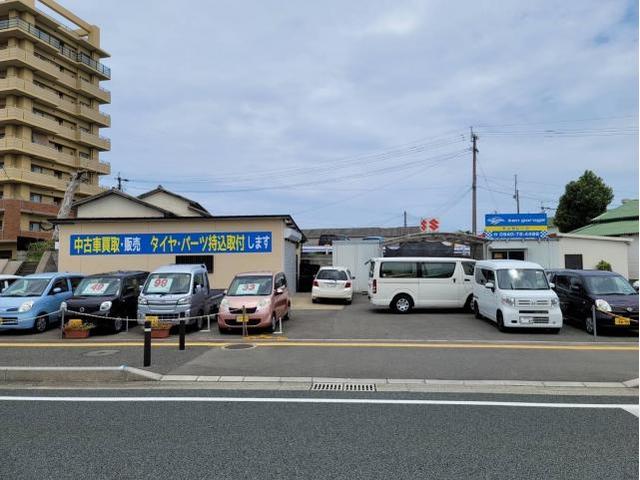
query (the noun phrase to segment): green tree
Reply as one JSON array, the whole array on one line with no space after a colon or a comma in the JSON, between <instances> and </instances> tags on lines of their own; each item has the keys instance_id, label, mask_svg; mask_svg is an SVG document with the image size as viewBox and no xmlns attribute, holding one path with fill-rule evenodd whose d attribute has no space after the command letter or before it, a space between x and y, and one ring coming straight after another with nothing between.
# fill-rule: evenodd
<instances>
[{"instance_id":1,"label":"green tree","mask_svg":"<svg viewBox=\"0 0 640 480\"><path fill-rule=\"evenodd\" d=\"M592 171L586 170L582 176L575 181L571 181L566 185L564 194L560 197L557 211L554 220L560 231L561 232L569 232L588 224L590 220L605 212L607 207L614 197L613 190L605 184L603 180Z\"/></svg>"}]
</instances>

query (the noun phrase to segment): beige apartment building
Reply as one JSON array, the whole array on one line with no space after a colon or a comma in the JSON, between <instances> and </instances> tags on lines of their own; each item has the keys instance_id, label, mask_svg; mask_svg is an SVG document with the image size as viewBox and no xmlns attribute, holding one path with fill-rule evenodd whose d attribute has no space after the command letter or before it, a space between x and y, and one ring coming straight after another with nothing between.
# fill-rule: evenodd
<instances>
[{"instance_id":1,"label":"beige apartment building","mask_svg":"<svg viewBox=\"0 0 640 480\"><path fill-rule=\"evenodd\" d=\"M110 126L110 117L100 111L100 106L110 103L111 93L100 86L100 82L110 78L110 70L99 61L109 54L100 48L100 29L89 24L52 0L0 0L0 258L15 257L17 250L23 250L34 240L51 238L49 219L56 216L72 172L85 171L84 180L76 193L77 199L100 193L99 177L110 173L110 164L100 161L100 152L110 150L110 140L100 135L100 129ZM56 13L75 27L70 28L54 18Z\"/></svg>"}]
</instances>

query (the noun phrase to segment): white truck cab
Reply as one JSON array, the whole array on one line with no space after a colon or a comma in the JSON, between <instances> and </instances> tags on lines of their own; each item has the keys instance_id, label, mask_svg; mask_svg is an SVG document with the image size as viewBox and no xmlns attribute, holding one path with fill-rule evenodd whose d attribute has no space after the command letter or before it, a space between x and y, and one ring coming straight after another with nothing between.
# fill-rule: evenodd
<instances>
[{"instance_id":1,"label":"white truck cab","mask_svg":"<svg viewBox=\"0 0 640 480\"><path fill-rule=\"evenodd\" d=\"M473 308L476 318L486 317L497 324L498 329L503 331L509 328L543 328L550 329L555 333L559 332L562 326L563 319L556 293L552 290L553 284L549 283L542 267L536 263L513 260L492 260L476 262L473 286Z\"/></svg>"}]
</instances>

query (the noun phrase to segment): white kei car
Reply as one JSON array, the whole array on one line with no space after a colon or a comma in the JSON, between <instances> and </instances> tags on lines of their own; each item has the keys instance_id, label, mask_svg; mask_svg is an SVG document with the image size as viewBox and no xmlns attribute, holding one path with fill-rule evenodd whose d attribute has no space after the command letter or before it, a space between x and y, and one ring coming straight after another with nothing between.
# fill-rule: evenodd
<instances>
[{"instance_id":1,"label":"white kei car","mask_svg":"<svg viewBox=\"0 0 640 480\"><path fill-rule=\"evenodd\" d=\"M320 299L330 299L343 300L348 304L352 303L353 295L353 285L352 280L354 279L349 270L343 267L321 267L318 271L314 279L311 294L313 303L315 303Z\"/></svg>"}]
</instances>

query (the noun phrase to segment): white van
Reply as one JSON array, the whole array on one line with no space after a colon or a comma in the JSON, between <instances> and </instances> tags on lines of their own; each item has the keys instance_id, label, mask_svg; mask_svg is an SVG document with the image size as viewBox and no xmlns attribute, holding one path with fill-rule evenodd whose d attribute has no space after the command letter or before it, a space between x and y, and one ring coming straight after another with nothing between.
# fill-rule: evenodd
<instances>
[{"instance_id":1,"label":"white van","mask_svg":"<svg viewBox=\"0 0 640 480\"><path fill-rule=\"evenodd\" d=\"M475 260L463 258L401 257L386 257L370 259L368 293L371 304L380 307L388 307L398 313L407 313L413 308L470 308L472 299L472 282Z\"/></svg>"},{"instance_id":2,"label":"white van","mask_svg":"<svg viewBox=\"0 0 640 480\"><path fill-rule=\"evenodd\" d=\"M499 330L503 331L509 328L544 328L551 329L555 334L561 330L563 320L559 305L559 300L556 294L552 289L554 285L549 283L542 267L536 263L513 260L493 260L476 262L473 286L473 308L476 318L485 317L495 322Z\"/></svg>"}]
</instances>

